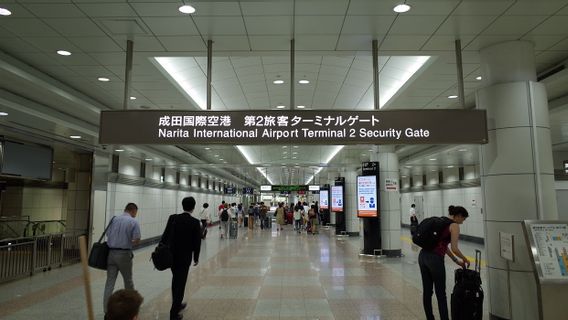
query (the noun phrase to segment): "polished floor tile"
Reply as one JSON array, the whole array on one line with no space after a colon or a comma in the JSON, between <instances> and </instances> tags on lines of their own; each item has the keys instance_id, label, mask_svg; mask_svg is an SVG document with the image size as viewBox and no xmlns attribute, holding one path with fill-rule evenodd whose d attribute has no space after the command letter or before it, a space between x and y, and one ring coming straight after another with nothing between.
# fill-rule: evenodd
<instances>
[{"instance_id":1,"label":"polished floor tile","mask_svg":"<svg viewBox=\"0 0 568 320\"><path fill-rule=\"evenodd\" d=\"M204 242L199 266L191 267L185 296L188 306L184 313L184 319L319 319L346 319L413 320L424 319L421 302L421 285L417 262L418 250L403 240L404 258L370 258L359 256L360 238L338 239L332 234L333 230L323 230L316 236L296 233L289 228L283 231L240 230L238 239L218 239L218 228L211 228L208 238ZM86 319L86 311L80 265L75 265L0 286L0 319ZM171 272L156 272L148 260L153 247L135 251L134 278L135 286L145 298L140 319L167 319L171 301L170 292ZM93 299L97 319L102 319L102 293L106 275L103 271L91 270ZM453 267L448 265L448 278L447 293L451 292ZM464 244L462 251L472 250L480 247ZM116 289L120 288L123 282L119 278Z\"/></svg>"}]
</instances>

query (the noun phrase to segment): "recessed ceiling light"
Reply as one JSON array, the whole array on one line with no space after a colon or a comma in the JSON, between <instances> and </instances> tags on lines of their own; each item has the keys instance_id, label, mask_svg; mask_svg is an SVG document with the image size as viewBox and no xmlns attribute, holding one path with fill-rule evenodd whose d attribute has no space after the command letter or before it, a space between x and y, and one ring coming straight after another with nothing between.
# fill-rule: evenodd
<instances>
[{"instance_id":1,"label":"recessed ceiling light","mask_svg":"<svg viewBox=\"0 0 568 320\"><path fill-rule=\"evenodd\" d=\"M299 146L293 146L293 148L299 148Z\"/></svg>"},{"instance_id":2,"label":"recessed ceiling light","mask_svg":"<svg viewBox=\"0 0 568 320\"><path fill-rule=\"evenodd\" d=\"M448 166L446 167L448 168L454 168L454 166L452 165Z\"/></svg>"},{"instance_id":3,"label":"recessed ceiling light","mask_svg":"<svg viewBox=\"0 0 568 320\"><path fill-rule=\"evenodd\" d=\"M105 82L111 81L109 80L111 79L104 77L100 77L99 76L98 81Z\"/></svg>"},{"instance_id":4,"label":"recessed ceiling light","mask_svg":"<svg viewBox=\"0 0 568 320\"><path fill-rule=\"evenodd\" d=\"M218 160L222 161L225 159L221 158Z\"/></svg>"},{"instance_id":5,"label":"recessed ceiling light","mask_svg":"<svg viewBox=\"0 0 568 320\"><path fill-rule=\"evenodd\" d=\"M405 166L405 168L412 168L412 166Z\"/></svg>"},{"instance_id":6,"label":"recessed ceiling light","mask_svg":"<svg viewBox=\"0 0 568 320\"><path fill-rule=\"evenodd\" d=\"M438 170L433 169L430 171L435 172Z\"/></svg>"},{"instance_id":7,"label":"recessed ceiling light","mask_svg":"<svg viewBox=\"0 0 568 320\"><path fill-rule=\"evenodd\" d=\"M303 79L301 80L299 80L298 83L303 84L309 84L310 82L309 80Z\"/></svg>"},{"instance_id":8,"label":"recessed ceiling light","mask_svg":"<svg viewBox=\"0 0 568 320\"><path fill-rule=\"evenodd\" d=\"M218 157L220 156L217 154L213 156Z\"/></svg>"},{"instance_id":9,"label":"recessed ceiling light","mask_svg":"<svg viewBox=\"0 0 568 320\"><path fill-rule=\"evenodd\" d=\"M196 10L195 8L189 5L182 5L184 6L180 6L178 9L181 13L188 14L194 13Z\"/></svg>"},{"instance_id":10,"label":"recessed ceiling light","mask_svg":"<svg viewBox=\"0 0 568 320\"><path fill-rule=\"evenodd\" d=\"M460 149L457 151L462 152L466 152L469 150L465 149Z\"/></svg>"},{"instance_id":11,"label":"recessed ceiling light","mask_svg":"<svg viewBox=\"0 0 568 320\"><path fill-rule=\"evenodd\" d=\"M125 150L123 149L115 149L116 152L122 152Z\"/></svg>"},{"instance_id":12,"label":"recessed ceiling light","mask_svg":"<svg viewBox=\"0 0 568 320\"><path fill-rule=\"evenodd\" d=\"M482 76L478 76L477 75L476 80L482 80Z\"/></svg>"},{"instance_id":13,"label":"recessed ceiling light","mask_svg":"<svg viewBox=\"0 0 568 320\"><path fill-rule=\"evenodd\" d=\"M145 158L145 161L152 161L152 158Z\"/></svg>"},{"instance_id":14,"label":"recessed ceiling light","mask_svg":"<svg viewBox=\"0 0 568 320\"><path fill-rule=\"evenodd\" d=\"M70 135L70 138L73 139L80 139L83 138L79 135Z\"/></svg>"},{"instance_id":15,"label":"recessed ceiling light","mask_svg":"<svg viewBox=\"0 0 568 320\"><path fill-rule=\"evenodd\" d=\"M9 114L6 112L0 112L0 116L6 116Z\"/></svg>"},{"instance_id":16,"label":"recessed ceiling light","mask_svg":"<svg viewBox=\"0 0 568 320\"><path fill-rule=\"evenodd\" d=\"M207 150L210 150L210 147L206 147L203 149Z\"/></svg>"},{"instance_id":17,"label":"recessed ceiling light","mask_svg":"<svg viewBox=\"0 0 568 320\"><path fill-rule=\"evenodd\" d=\"M436 161L438 159L434 158L431 158L428 160L432 161Z\"/></svg>"},{"instance_id":18,"label":"recessed ceiling light","mask_svg":"<svg viewBox=\"0 0 568 320\"><path fill-rule=\"evenodd\" d=\"M70 56L72 53L68 51L64 50L59 50L58 49L57 54L64 56Z\"/></svg>"},{"instance_id":19,"label":"recessed ceiling light","mask_svg":"<svg viewBox=\"0 0 568 320\"><path fill-rule=\"evenodd\" d=\"M283 154L287 154L287 151L283 151Z\"/></svg>"},{"instance_id":20,"label":"recessed ceiling light","mask_svg":"<svg viewBox=\"0 0 568 320\"><path fill-rule=\"evenodd\" d=\"M455 99L459 97L456 95L451 95L447 97L450 99Z\"/></svg>"},{"instance_id":21,"label":"recessed ceiling light","mask_svg":"<svg viewBox=\"0 0 568 320\"><path fill-rule=\"evenodd\" d=\"M299 109L303 109L306 107L302 105L300 105L296 107Z\"/></svg>"},{"instance_id":22,"label":"recessed ceiling light","mask_svg":"<svg viewBox=\"0 0 568 320\"><path fill-rule=\"evenodd\" d=\"M393 10L394 12L399 13L403 13L408 12L411 8L411 6L407 4L403 3L404 4L399 4L394 7Z\"/></svg>"},{"instance_id":23,"label":"recessed ceiling light","mask_svg":"<svg viewBox=\"0 0 568 320\"><path fill-rule=\"evenodd\" d=\"M9 16L13 13L9 10L4 8L0 8L0 15L3 16Z\"/></svg>"},{"instance_id":24,"label":"recessed ceiling light","mask_svg":"<svg viewBox=\"0 0 568 320\"><path fill-rule=\"evenodd\" d=\"M400 177L405 178L408 176L404 175Z\"/></svg>"},{"instance_id":25,"label":"recessed ceiling light","mask_svg":"<svg viewBox=\"0 0 568 320\"><path fill-rule=\"evenodd\" d=\"M274 79L273 84L283 84L284 82L284 80L282 80L278 79L280 80L275 80Z\"/></svg>"},{"instance_id":26,"label":"recessed ceiling light","mask_svg":"<svg viewBox=\"0 0 568 320\"><path fill-rule=\"evenodd\" d=\"M283 109L286 107L284 105L280 105L275 108L279 109Z\"/></svg>"},{"instance_id":27,"label":"recessed ceiling light","mask_svg":"<svg viewBox=\"0 0 568 320\"><path fill-rule=\"evenodd\" d=\"M287 146L282 146L282 148L287 148Z\"/></svg>"},{"instance_id":28,"label":"recessed ceiling light","mask_svg":"<svg viewBox=\"0 0 568 320\"><path fill-rule=\"evenodd\" d=\"M133 96L132 97L131 95L130 100L136 100L137 98Z\"/></svg>"},{"instance_id":29,"label":"recessed ceiling light","mask_svg":"<svg viewBox=\"0 0 568 320\"><path fill-rule=\"evenodd\" d=\"M298 154L298 152L293 152L294 155Z\"/></svg>"}]
</instances>

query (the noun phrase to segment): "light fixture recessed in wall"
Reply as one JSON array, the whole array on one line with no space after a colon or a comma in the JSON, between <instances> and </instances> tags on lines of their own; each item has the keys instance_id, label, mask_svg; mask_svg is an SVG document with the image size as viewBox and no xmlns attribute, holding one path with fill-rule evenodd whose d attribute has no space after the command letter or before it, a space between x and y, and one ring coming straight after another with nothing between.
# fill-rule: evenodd
<instances>
[{"instance_id":1,"label":"light fixture recessed in wall","mask_svg":"<svg viewBox=\"0 0 568 320\"><path fill-rule=\"evenodd\" d=\"M449 165L449 166L446 167L448 168L454 168L454 166L453 165Z\"/></svg>"},{"instance_id":2,"label":"light fixture recessed in wall","mask_svg":"<svg viewBox=\"0 0 568 320\"><path fill-rule=\"evenodd\" d=\"M469 150L467 149L460 149L457 151L462 152L466 152Z\"/></svg>"},{"instance_id":3,"label":"light fixture recessed in wall","mask_svg":"<svg viewBox=\"0 0 568 320\"><path fill-rule=\"evenodd\" d=\"M132 100L136 100L137 98L133 96L132 96L128 99Z\"/></svg>"},{"instance_id":4,"label":"light fixture recessed in wall","mask_svg":"<svg viewBox=\"0 0 568 320\"><path fill-rule=\"evenodd\" d=\"M300 105L296 107L299 109L303 109L306 107L302 105Z\"/></svg>"},{"instance_id":5,"label":"light fixture recessed in wall","mask_svg":"<svg viewBox=\"0 0 568 320\"><path fill-rule=\"evenodd\" d=\"M111 80L108 78L104 77L100 77L96 80L103 82L108 82Z\"/></svg>"},{"instance_id":6,"label":"light fixture recessed in wall","mask_svg":"<svg viewBox=\"0 0 568 320\"><path fill-rule=\"evenodd\" d=\"M9 114L6 112L0 112L0 116L6 116Z\"/></svg>"},{"instance_id":7,"label":"light fixture recessed in wall","mask_svg":"<svg viewBox=\"0 0 568 320\"><path fill-rule=\"evenodd\" d=\"M275 108L279 109L283 109L286 107L284 105L280 105Z\"/></svg>"},{"instance_id":8,"label":"light fixture recessed in wall","mask_svg":"<svg viewBox=\"0 0 568 320\"><path fill-rule=\"evenodd\" d=\"M123 149L115 149L115 152L122 152L125 150Z\"/></svg>"},{"instance_id":9,"label":"light fixture recessed in wall","mask_svg":"<svg viewBox=\"0 0 568 320\"><path fill-rule=\"evenodd\" d=\"M401 4L396 5L393 9L394 12L399 13L404 13L408 12L411 8L411 6L405 3L401 3Z\"/></svg>"},{"instance_id":10,"label":"light fixture recessed in wall","mask_svg":"<svg viewBox=\"0 0 568 320\"><path fill-rule=\"evenodd\" d=\"M223 158L219 158L219 161L223 161L224 159Z\"/></svg>"},{"instance_id":11,"label":"light fixture recessed in wall","mask_svg":"<svg viewBox=\"0 0 568 320\"><path fill-rule=\"evenodd\" d=\"M56 53L63 56L70 56L72 53L68 51L64 50L58 50Z\"/></svg>"},{"instance_id":12,"label":"light fixture recessed in wall","mask_svg":"<svg viewBox=\"0 0 568 320\"><path fill-rule=\"evenodd\" d=\"M478 76L477 75L476 80L482 80L482 76Z\"/></svg>"},{"instance_id":13,"label":"light fixture recessed in wall","mask_svg":"<svg viewBox=\"0 0 568 320\"><path fill-rule=\"evenodd\" d=\"M278 79L279 80L275 80L274 79L273 84L278 84L276 85L280 84L284 84L284 80Z\"/></svg>"},{"instance_id":14,"label":"light fixture recessed in wall","mask_svg":"<svg viewBox=\"0 0 568 320\"><path fill-rule=\"evenodd\" d=\"M83 138L79 135L70 135L70 138L73 139L80 139Z\"/></svg>"},{"instance_id":15,"label":"light fixture recessed in wall","mask_svg":"<svg viewBox=\"0 0 568 320\"><path fill-rule=\"evenodd\" d=\"M434 158L431 158L428 160L432 161L436 161L438 159Z\"/></svg>"},{"instance_id":16,"label":"light fixture recessed in wall","mask_svg":"<svg viewBox=\"0 0 568 320\"><path fill-rule=\"evenodd\" d=\"M303 79L301 80L299 80L298 83L301 84L309 84L310 82L309 80Z\"/></svg>"},{"instance_id":17,"label":"light fixture recessed in wall","mask_svg":"<svg viewBox=\"0 0 568 320\"><path fill-rule=\"evenodd\" d=\"M212 148L208 147L203 148L206 150L210 150Z\"/></svg>"},{"instance_id":18,"label":"light fixture recessed in wall","mask_svg":"<svg viewBox=\"0 0 568 320\"><path fill-rule=\"evenodd\" d=\"M3 16L9 16L13 13L11 11L5 8L0 8L0 15Z\"/></svg>"},{"instance_id":19,"label":"light fixture recessed in wall","mask_svg":"<svg viewBox=\"0 0 568 320\"><path fill-rule=\"evenodd\" d=\"M451 95L447 97L449 98L447 99L455 99L459 97L456 95Z\"/></svg>"},{"instance_id":20,"label":"light fixture recessed in wall","mask_svg":"<svg viewBox=\"0 0 568 320\"><path fill-rule=\"evenodd\" d=\"M187 14L191 14L195 12L196 10L195 8L189 5L183 5L178 8L178 10L182 13Z\"/></svg>"},{"instance_id":21,"label":"light fixture recessed in wall","mask_svg":"<svg viewBox=\"0 0 568 320\"><path fill-rule=\"evenodd\" d=\"M145 158L145 161L151 161L154 159L150 158Z\"/></svg>"}]
</instances>

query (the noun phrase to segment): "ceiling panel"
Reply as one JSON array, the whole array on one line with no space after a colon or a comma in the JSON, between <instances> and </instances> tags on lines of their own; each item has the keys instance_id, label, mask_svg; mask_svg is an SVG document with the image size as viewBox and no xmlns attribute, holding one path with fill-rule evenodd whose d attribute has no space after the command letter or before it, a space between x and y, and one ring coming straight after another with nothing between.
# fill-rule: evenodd
<instances>
[{"instance_id":1,"label":"ceiling panel","mask_svg":"<svg viewBox=\"0 0 568 320\"><path fill-rule=\"evenodd\" d=\"M77 18L71 18L69 19L45 19L44 21L56 30L61 34L65 36L105 36L105 33L94 23L90 19L84 18L83 19Z\"/></svg>"},{"instance_id":2,"label":"ceiling panel","mask_svg":"<svg viewBox=\"0 0 568 320\"><path fill-rule=\"evenodd\" d=\"M145 3L140 3L129 1L131 5L137 13L139 15L143 17L177 17L184 16L178 10L180 3L179 1L171 2L161 1L157 1Z\"/></svg>"},{"instance_id":3,"label":"ceiling panel","mask_svg":"<svg viewBox=\"0 0 568 320\"><path fill-rule=\"evenodd\" d=\"M234 1L210 1L208 2L204 1L192 3L196 10L195 16L236 16L241 14L238 2Z\"/></svg>"},{"instance_id":4,"label":"ceiling panel","mask_svg":"<svg viewBox=\"0 0 568 320\"><path fill-rule=\"evenodd\" d=\"M123 52L122 48L116 44L116 42L111 39L107 37L68 37L67 39L80 49L85 52L91 52L95 53L104 52ZM68 49L64 46L60 46L60 48L73 52L72 48ZM136 50L136 42L134 47Z\"/></svg>"},{"instance_id":5,"label":"ceiling panel","mask_svg":"<svg viewBox=\"0 0 568 320\"><path fill-rule=\"evenodd\" d=\"M551 15L567 5L564 1L517 1L507 10L506 15Z\"/></svg>"},{"instance_id":6,"label":"ceiling panel","mask_svg":"<svg viewBox=\"0 0 568 320\"><path fill-rule=\"evenodd\" d=\"M16 35L25 37L26 36L49 37L59 36L59 34L48 25L40 20L34 19L17 18L9 17L8 19L4 18L0 19L0 27L4 28L9 31Z\"/></svg>"},{"instance_id":7,"label":"ceiling panel","mask_svg":"<svg viewBox=\"0 0 568 320\"><path fill-rule=\"evenodd\" d=\"M200 36L160 36L159 40L166 50L171 52L176 51L203 51L207 49L205 44Z\"/></svg>"},{"instance_id":8,"label":"ceiling panel","mask_svg":"<svg viewBox=\"0 0 568 320\"><path fill-rule=\"evenodd\" d=\"M145 17L143 20L146 25L150 28L151 32L155 35L166 35L170 36L181 35L200 35L192 20L188 17Z\"/></svg>"},{"instance_id":9,"label":"ceiling panel","mask_svg":"<svg viewBox=\"0 0 568 320\"><path fill-rule=\"evenodd\" d=\"M198 28L200 33L204 35L241 35L245 33L245 26L241 17L195 17L194 20Z\"/></svg>"},{"instance_id":10,"label":"ceiling panel","mask_svg":"<svg viewBox=\"0 0 568 320\"><path fill-rule=\"evenodd\" d=\"M350 1L346 0L336 0L332 1L326 0L307 0L296 2L296 15L345 15L347 8Z\"/></svg>"},{"instance_id":11,"label":"ceiling panel","mask_svg":"<svg viewBox=\"0 0 568 320\"><path fill-rule=\"evenodd\" d=\"M460 39L463 47L473 40L474 35L461 35L460 37L444 35L436 35L430 38L429 38L427 42L423 45L421 49L425 50L448 51L455 50L455 40Z\"/></svg>"},{"instance_id":12,"label":"ceiling panel","mask_svg":"<svg viewBox=\"0 0 568 320\"><path fill-rule=\"evenodd\" d=\"M98 3L77 3L76 6L82 11L86 14L92 17L136 17L137 15L136 11L127 3L105 3L103 7Z\"/></svg>"},{"instance_id":13,"label":"ceiling panel","mask_svg":"<svg viewBox=\"0 0 568 320\"><path fill-rule=\"evenodd\" d=\"M534 29L530 31L530 34L537 35L566 35L565 29L568 24L568 16L553 16L548 19Z\"/></svg>"},{"instance_id":14,"label":"ceiling panel","mask_svg":"<svg viewBox=\"0 0 568 320\"><path fill-rule=\"evenodd\" d=\"M396 19L392 27L389 31L388 29L389 35L429 35L435 31L444 21L446 18L446 16L400 16L396 18Z\"/></svg>"},{"instance_id":15,"label":"ceiling panel","mask_svg":"<svg viewBox=\"0 0 568 320\"><path fill-rule=\"evenodd\" d=\"M277 14L285 16L289 16L293 15L293 0L280 0L276 1L265 1L267 2L255 1L250 2L248 1L240 3L244 15L253 16L258 16L273 15Z\"/></svg>"},{"instance_id":16,"label":"ceiling panel","mask_svg":"<svg viewBox=\"0 0 568 320\"><path fill-rule=\"evenodd\" d=\"M402 35L398 36L388 35L381 44L379 50L407 51L413 50L411 51L419 50L428 38L429 37L425 35L421 36L419 35L413 36L406 36Z\"/></svg>"},{"instance_id":17,"label":"ceiling panel","mask_svg":"<svg viewBox=\"0 0 568 320\"><path fill-rule=\"evenodd\" d=\"M498 16L492 15L487 16L452 16L447 19L440 27L436 32L436 35L451 35L455 36L464 35L477 35L491 24Z\"/></svg>"},{"instance_id":18,"label":"ceiling panel","mask_svg":"<svg viewBox=\"0 0 568 320\"><path fill-rule=\"evenodd\" d=\"M334 50L337 42L337 35L299 35L295 37L295 46L296 50L302 51L323 50Z\"/></svg>"},{"instance_id":19,"label":"ceiling panel","mask_svg":"<svg viewBox=\"0 0 568 320\"><path fill-rule=\"evenodd\" d=\"M345 50L369 50L369 48L372 48L372 40L377 39L380 41L384 36L382 35L378 35L375 37L368 35L348 35L342 34L339 39L336 50L340 51Z\"/></svg>"},{"instance_id":20,"label":"ceiling panel","mask_svg":"<svg viewBox=\"0 0 568 320\"><path fill-rule=\"evenodd\" d=\"M213 44L213 50L218 51L250 51L250 48L247 37L243 35L236 36L215 36L215 40Z\"/></svg>"},{"instance_id":21,"label":"ceiling panel","mask_svg":"<svg viewBox=\"0 0 568 320\"><path fill-rule=\"evenodd\" d=\"M19 38L13 37L4 37L0 36L0 49L11 54L24 53L37 53L41 51L46 51L42 49L37 47L37 45L32 45L32 42L25 41ZM0 29L0 33L4 30Z\"/></svg>"},{"instance_id":22,"label":"ceiling panel","mask_svg":"<svg viewBox=\"0 0 568 320\"><path fill-rule=\"evenodd\" d=\"M534 28L539 24L546 20L548 16L501 16L494 22L485 30L483 31L483 35L506 35L517 36L519 37L523 35Z\"/></svg>"},{"instance_id":23,"label":"ceiling panel","mask_svg":"<svg viewBox=\"0 0 568 320\"><path fill-rule=\"evenodd\" d=\"M272 16L266 17L248 16L244 17L247 33L250 35L292 35L292 16Z\"/></svg>"},{"instance_id":24,"label":"ceiling panel","mask_svg":"<svg viewBox=\"0 0 568 320\"><path fill-rule=\"evenodd\" d=\"M317 34L334 35L338 34L341 29L344 18L344 16L296 16L295 21L295 34L299 35L306 34Z\"/></svg>"},{"instance_id":25,"label":"ceiling panel","mask_svg":"<svg viewBox=\"0 0 568 320\"><path fill-rule=\"evenodd\" d=\"M483 0L481 1L462 1L453 13L453 14L457 15L470 16L487 16L498 15L502 14L510 7L515 3L509 0L493 0L487 1Z\"/></svg>"},{"instance_id":26,"label":"ceiling panel","mask_svg":"<svg viewBox=\"0 0 568 320\"><path fill-rule=\"evenodd\" d=\"M78 18L86 16L73 4L56 3L30 3L25 5L25 7L36 16L40 18Z\"/></svg>"},{"instance_id":27,"label":"ceiling panel","mask_svg":"<svg viewBox=\"0 0 568 320\"><path fill-rule=\"evenodd\" d=\"M346 17L341 33L344 35L357 34L370 35L374 36L382 34L386 34L394 20L396 16L369 16L371 15L355 16L350 15Z\"/></svg>"}]
</instances>

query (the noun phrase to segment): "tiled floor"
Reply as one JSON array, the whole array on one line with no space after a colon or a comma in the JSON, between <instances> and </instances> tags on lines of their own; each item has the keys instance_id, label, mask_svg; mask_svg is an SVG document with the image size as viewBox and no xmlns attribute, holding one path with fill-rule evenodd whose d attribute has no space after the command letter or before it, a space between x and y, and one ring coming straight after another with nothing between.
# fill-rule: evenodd
<instances>
[{"instance_id":1,"label":"tiled floor","mask_svg":"<svg viewBox=\"0 0 568 320\"><path fill-rule=\"evenodd\" d=\"M203 246L200 265L191 268L186 291L187 309L184 314L184 319L376 319L385 320L406 319L424 319L421 302L421 286L417 260L417 249L409 244L409 239L403 235L403 258L370 258L358 256L361 238L338 239L329 231L324 230L318 235L298 235L289 228L283 231L250 231L241 229L237 240L222 240L217 238L217 228L212 228ZM75 265L0 286L0 319L87 319L80 267ZM171 301L169 288L171 273L154 271L148 257L154 248L144 248L135 253L134 279L136 287L145 298L140 319L166 319ZM92 289L97 319L102 319L102 294L105 277L104 272L91 269ZM454 266L447 262L448 274L448 297L451 291ZM464 243L461 250L473 256L473 250L481 247ZM118 280L117 288L123 284Z\"/></svg>"}]
</instances>

